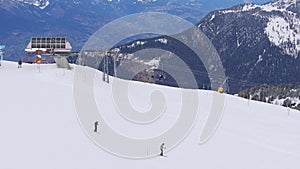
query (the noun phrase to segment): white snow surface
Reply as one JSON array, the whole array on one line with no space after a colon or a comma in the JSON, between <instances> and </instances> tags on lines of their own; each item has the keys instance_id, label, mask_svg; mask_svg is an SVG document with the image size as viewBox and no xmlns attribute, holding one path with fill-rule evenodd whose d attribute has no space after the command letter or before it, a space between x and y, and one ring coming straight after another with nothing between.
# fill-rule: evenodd
<instances>
[{"instance_id":1,"label":"white snow surface","mask_svg":"<svg viewBox=\"0 0 300 169\"><path fill-rule=\"evenodd\" d=\"M158 1L156 0L135 0L134 2L133 0L133 4L140 3L150 3ZM120 0L108 0L106 1L111 2L115 1L120 2Z\"/></svg>"},{"instance_id":2,"label":"white snow surface","mask_svg":"<svg viewBox=\"0 0 300 169\"><path fill-rule=\"evenodd\" d=\"M215 14L213 14L210 19L209 21L211 21L215 18Z\"/></svg>"},{"instance_id":3,"label":"white snow surface","mask_svg":"<svg viewBox=\"0 0 300 169\"><path fill-rule=\"evenodd\" d=\"M145 61L144 64L151 66L153 66L153 68L158 68L159 67L160 59L161 58L155 58L149 61Z\"/></svg>"},{"instance_id":4,"label":"white snow surface","mask_svg":"<svg viewBox=\"0 0 300 169\"><path fill-rule=\"evenodd\" d=\"M263 10L267 12L275 11L286 12L288 7L294 4L298 3L299 0L279 0L265 4L259 7Z\"/></svg>"},{"instance_id":5,"label":"white snow surface","mask_svg":"<svg viewBox=\"0 0 300 169\"><path fill-rule=\"evenodd\" d=\"M33 5L40 8L40 9L44 9L50 4L49 0L11 0L13 1L17 1L25 4L32 5Z\"/></svg>"},{"instance_id":6,"label":"white snow surface","mask_svg":"<svg viewBox=\"0 0 300 169\"><path fill-rule=\"evenodd\" d=\"M300 51L300 19L296 18L295 17L290 20L288 20L282 17L274 16L270 18L266 28L265 27L265 32L268 36L270 41L271 42L275 45L280 47L286 54L293 56L297 58L298 54Z\"/></svg>"},{"instance_id":7,"label":"white snow surface","mask_svg":"<svg viewBox=\"0 0 300 169\"><path fill-rule=\"evenodd\" d=\"M155 41L155 42L159 42L163 44L167 44L168 42L168 40L164 38L160 38L156 40Z\"/></svg>"},{"instance_id":8,"label":"white snow surface","mask_svg":"<svg viewBox=\"0 0 300 169\"><path fill-rule=\"evenodd\" d=\"M285 100L287 99L291 100L292 104L293 104L293 103L297 105L300 104L300 99L296 97L286 97L288 98L283 98L281 99L277 98L272 101L271 103L277 105L283 105Z\"/></svg>"},{"instance_id":9,"label":"white snow surface","mask_svg":"<svg viewBox=\"0 0 300 169\"><path fill-rule=\"evenodd\" d=\"M158 0L137 0L137 2L156 2Z\"/></svg>"},{"instance_id":10,"label":"white snow surface","mask_svg":"<svg viewBox=\"0 0 300 169\"><path fill-rule=\"evenodd\" d=\"M299 3L299 0L275 0L277 1L272 1L268 3L261 5L259 5L251 3L245 3L241 9L233 10L229 9L221 10L221 13L227 14L225 13L245 12L250 11L254 9L259 8L264 11L268 12L275 11L286 12L288 7L297 3Z\"/></svg>"},{"instance_id":11,"label":"white snow surface","mask_svg":"<svg viewBox=\"0 0 300 169\"><path fill-rule=\"evenodd\" d=\"M141 46L145 44L146 43L148 42L146 41L137 41L133 43L132 44L127 46L128 48L132 48L136 46Z\"/></svg>"},{"instance_id":12,"label":"white snow surface","mask_svg":"<svg viewBox=\"0 0 300 169\"><path fill-rule=\"evenodd\" d=\"M42 65L40 73L35 65L24 64L22 69L17 69L17 63L4 61L0 69L1 85L0 104L0 131L1 135L0 144L0 169L64 169L68 168L77 169L121 168L140 169L168 168L177 169L185 168L190 169L195 168L216 169L300 169L300 111L291 110L278 106L247 100L226 94L225 107L223 117L219 127L211 139L203 145L199 144L199 139L210 108L213 91L194 90L200 97L200 104L198 117L194 126L183 142L167 153L167 157L158 157L135 160L116 156L106 152L97 146L90 140L82 129L76 114L73 99L72 89L75 65L73 70L67 70L57 69L55 65ZM147 110L149 106L149 92L156 90L162 91L167 99L167 113L159 118L158 124L144 125L138 126L127 121L112 109L113 104L99 104L102 110L106 110L105 118L115 130L130 135L142 137L150 137L164 131L177 118L180 105L180 89L148 84L133 81L129 92L130 100L136 109ZM99 80L95 80L95 96L99 102L103 96L110 98L112 93L107 89L112 85L108 83L106 88L102 88L96 83L105 83Z\"/></svg>"},{"instance_id":13,"label":"white snow surface","mask_svg":"<svg viewBox=\"0 0 300 169\"><path fill-rule=\"evenodd\" d=\"M257 8L258 6L259 8L259 5L248 3L246 3L243 7L242 11L249 11Z\"/></svg>"}]
</instances>

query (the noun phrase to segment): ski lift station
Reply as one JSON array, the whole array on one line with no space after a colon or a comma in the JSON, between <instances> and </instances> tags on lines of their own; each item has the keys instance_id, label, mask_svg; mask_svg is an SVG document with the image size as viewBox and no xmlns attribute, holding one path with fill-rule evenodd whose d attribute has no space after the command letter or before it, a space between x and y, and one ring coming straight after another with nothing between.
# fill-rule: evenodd
<instances>
[{"instance_id":1,"label":"ski lift station","mask_svg":"<svg viewBox=\"0 0 300 169\"><path fill-rule=\"evenodd\" d=\"M71 69L71 67L69 64L67 59L71 53L72 47L65 37L32 37L30 41L25 50L28 53L35 53L39 55L47 55L53 57L56 63L58 68Z\"/></svg>"}]
</instances>

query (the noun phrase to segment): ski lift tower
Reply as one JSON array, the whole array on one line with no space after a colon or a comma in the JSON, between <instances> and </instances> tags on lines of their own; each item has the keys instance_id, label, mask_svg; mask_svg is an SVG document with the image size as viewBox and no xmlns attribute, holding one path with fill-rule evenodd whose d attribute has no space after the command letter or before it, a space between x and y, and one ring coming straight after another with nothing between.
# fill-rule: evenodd
<instances>
[{"instance_id":1,"label":"ski lift tower","mask_svg":"<svg viewBox=\"0 0 300 169\"><path fill-rule=\"evenodd\" d=\"M38 55L47 55L53 57L55 61L58 68L68 69L72 69L67 59L71 53L72 47L65 37L32 37L31 40L27 46L25 50L28 53L35 53Z\"/></svg>"},{"instance_id":2,"label":"ski lift tower","mask_svg":"<svg viewBox=\"0 0 300 169\"><path fill-rule=\"evenodd\" d=\"M117 76L117 62L120 62L120 58L119 60L118 55L119 51L114 49L110 49L106 50L81 50L79 54L79 58L78 58L77 62L79 65L88 66L95 69L99 69L100 67L98 66L102 66L103 75L102 78L103 81L109 83L109 72L112 72L112 70L109 70L109 69L112 63L113 65L113 74L116 78Z\"/></svg>"},{"instance_id":3,"label":"ski lift tower","mask_svg":"<svg viewBox=\"0 0 300 169\"><path fill-rule=\"evenodd\" d=\"M112 51L106 50L104 51L97 51L97 53L99 56L103 56L103 76L102 80L108 83L109 83L109 58L112 58L114 61L114 74L116 77L116 61L115 59L116 53Z\"/></svg>"}]
</instances>

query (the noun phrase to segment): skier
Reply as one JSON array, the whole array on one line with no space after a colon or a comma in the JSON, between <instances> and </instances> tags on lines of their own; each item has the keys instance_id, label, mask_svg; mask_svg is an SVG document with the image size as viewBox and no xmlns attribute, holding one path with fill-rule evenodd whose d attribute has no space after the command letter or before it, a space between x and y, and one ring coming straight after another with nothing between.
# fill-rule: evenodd
<instances>
[{"instance_id":1,"label":"skier","mask_svg":"<svg viewBox=\"0 0 300 169\"><path fill-rule=\"evenodd\" d=\"M37 64L38 71L40 72L41 67L40 66L42 59L41 55L37 55L35 61Z\"/></svg>"},{"instance_id":2,"label":"skier","mask_svg":"<svg viewBox=\"0 0 300 169\"><path fill-rule=\"evenodd\" d=\"M94 124L94 132L97 133L98 132L98 128L99 122L97 120Z\"/></svg>"},{"instance_id":3,"label":"skier","mask_svg":"<svg viewBox=\"0 0 300 169\"><path fill-rule=\"evenodd\" d=\"M0 65L1 67L1 63L3 59L3 53L1 49L0 52Z\"/></svg>"},{"instance_id":4,"label":"skier","mask_svg":"<svg viewBox=\"0 0 300 169\"><path fill-rule=\"evenodd\" d=\"M160 147L160 152L161 150L160 156L164 156L164 150L166 149L165 144L166 143L162 143Z\"/></svg>"},{"instance_id":5,"label":"skier","mask_svg":"<svg viewBox=\"0 0 300 169\"><path fill-rule=\"evenodd\" d=\"M1 63L3 59L3 55L1 50L0 53L0 65L1 67Z\"/></svg>"},{"instance_id":6,"label":"skier","mask_svg":"<svg viewBox=\"0 0 300 169\"><path fill-rule=\"evenodd\" d=\"M22 68L22 61L21 58L18 62L18 68Z\"/></svg>"},{"instance_id":7,"label":"skier","mask_svg":"<svg viewBox=\"0 0 300 169\"><path fill-rule=\"evenodd\" d=\"M5 45L0 45L0 65L1 67L1 63L3 59L3 53L5 52L1 51L5 48Z\"/></svg>"}]
</instances>

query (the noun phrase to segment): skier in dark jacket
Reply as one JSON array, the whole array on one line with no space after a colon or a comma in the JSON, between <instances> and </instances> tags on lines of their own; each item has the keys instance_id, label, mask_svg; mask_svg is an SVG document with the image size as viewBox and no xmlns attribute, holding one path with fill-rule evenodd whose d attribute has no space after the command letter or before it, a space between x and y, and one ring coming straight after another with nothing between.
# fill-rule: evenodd
<instances>
[{"instance_id":1,"label":"skier in dark jacket","mask_svg":"<svg viewBox=\"0 0 300 169\"><path fill-rule=\"evenodd\" d=\"M98 128L99 122L97 120L94 124L94 132L97 133L98 132Z\"/></svg>"},{"instance_id":2,"label":"skier in dark jacket","mask_svg":"<svg viewBox=\"0 0 300 169\"><path fill-rule=\"evenodd\" d=\"M0 65L1 67L1 63L3 59L3 54L1 50L0 51Z\"/></svg>"},{"instance_id":3,"label":"skier in dark jacket","mask_svg":"<svg viewBox=\"0 0 300 169\"><path fill-rule=\"evenodd\" d=\"M22 61L21 58L18 62L18 68L22 68Z\"/></svg>"},{"instance_id":4,"label":"skier in dark jacket","mask_svg":"<svg viewBox=\"0 0 300 169\"><path fill-rule=\"evenodd\" d=\"M164 150L166 149L165 144L166 143L162 143L160 147L160 153L161 151L160 156L164 156Z\"/></svg>"}]
</instances>

